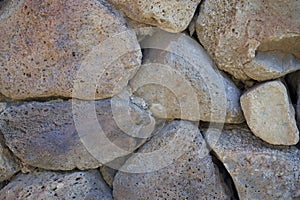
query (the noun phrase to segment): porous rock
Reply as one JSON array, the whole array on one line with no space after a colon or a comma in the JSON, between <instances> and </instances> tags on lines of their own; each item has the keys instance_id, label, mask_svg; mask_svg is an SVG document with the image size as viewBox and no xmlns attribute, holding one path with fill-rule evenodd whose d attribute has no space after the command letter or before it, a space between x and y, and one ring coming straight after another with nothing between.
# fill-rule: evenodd
<instances>
[{"instance_id":1,"label":"porous rock","mask_svg":"<svg viewBox=\"0 0 300 200\"><path fill-rule=\"evenodd\" d=\"M140 66L141 58L141 53L139 45L133 32L128 31L124 17L104 1L88 0L61 1L57 0L34 1L25 0L12 0L1 9L0 14L0 63L0 92L8 97L16 99L38 98L51 96L74 97L82 99L101 99L110 97L121 92ZM96 94L92 97L74 91L74 87L85 86L92 83L91 90ZM79 85L75 86L78 81Z\"/></svg>"},{"instance_id":2,"label":"porous rock","mask_svg":"<svg viewBox=\"0 0 300 200\"><path fill-rule=\"evenodd\" d=\"M143 49L143 63L139 70L132 80L130 80L130 85L135 95L143 98L147 103L154 116L161 118L173 118L197 121L199 120L223 123L242 123L244 119L239 100L241 92L229 78L219 72L206 52L198 43L188 36L184 34L174 34L158 30L156 30L152 35L144 38L141 42L141 46Z\"/></svg>"},{"instance_id":3,"label":"porous rock","mask_svg":"<svg viewBox=\"0 0 300 200\"><path fill-rule=\"evenodd\" d=\"M21 169L21 165L19 161L17 159L9 150L5 145L3 136L1 133L0 138L0 182L10 179L11 177Z\"/></svg>"},{"instance_id":4,"label":"porous rock","mask_svg":"<svg viewBox=\"0 0 300 200\"><path fill-rule=\"evenodd\" d=\"M190 0L186 1L168 0L170 1L162 0L151 0L147 1L129 0L108 0L108 2L112 3L116 8L122 11L130 18L139 22L153 25L170 32L181 32L187 28L194 15L196 9L201 0Z\"/></svg>"},{"instance_id":5,"label":"porous rock","mask_svg":"<svg viewBox=\"0 0 300 200\"><path fill-rule=\"evenodd\" d=\"M227 125L226 124L220 136L218 132L221 130L214 129L216 130L203 131L208 144L225 166L233 180L239 196L239 199L299 199L300 195L299 191L300 185L300 150L292 146L274 146L264 142L252 134L247 126Z\"/></svg>"},{"instance_id":6,"label":"porous rock","mask_svg":"<svg viewBox=\"0 0 300 200\"><path fill-rule=\"evenodd\" d=\"M126 126L135 127L142 132L155 121L146 111L141 109L125 100L115 99L115 108L112 107L111 99L106 99L93 102L77 101L73 102L69 101L57 102L33 102L21 105L8 107L2 112L0 117L1 125L1 131L3 132L7 145L18 158L29 165L52 170L70 170L75 168L84 169L96 168L105 163L130 153L140 146L145 140L145 138L139 138L138 135L131 135L130 131ZM129 116L123 115L114 112L113 109L120 109L122 107L128 108ZM132 124L125 124L115 117L124 118L129 118ZM95 106L95 112L87 110L88 106ZM91 123L94 112L96 125ZM75 109L81 106L81 110ZM117 151L119 147L122 151Z\"/></svg>"},{"instance_id":7,"label":"porous rock","mask_svg":"<svg viewBox=\"0 0 300 200\"><path fill-rule=\"evenodd\" d=\"M0 191L0 199L7 200L20 200L43 199L90 199L94 200L98 199L105 200L112 200L111 190L109 188L105 183L100 174L97 170L88 170L90 171L60 172L42 171L38 171L28 174L19 174L7 185Z\"/></svg>"},{"instance_id":8,"label":"porous rock","mask_svg":"<svg viewBox=\"0 0 300 200\"><path fill-rule=\"evenodd\" d=\"M230 199L220 178L218 170L213 163L205 142L197 127L192 123L185 121L173 121L167 125L161 130L148 142L139 149L137 153L127 160L125 164L120 169L116 175L113 184L113 195L114 199L194 199Z\"/></svg>"},{"instance_id":9,"label":"porous rock","mask_svg":"<svg viewBox=\"0 0 300 200\"><path fill-rule=\"evenodd\" d=\"M299 142L299 132L296 124L295 115L295 111L293 107L285 86L281 81L277 80L260 84L250 89L241 96L241 103L242 107L247 123L254 134L263 140L271 144L280 145L293 145Z\"/></svg>"},{"instance_id":10,"label":"porous rock","mask_svg":"<svg viewBox=\"0 0 300 200\"><path fill-rule=\"evenodd\" d=\"M300 1L290 0L266 0L268 1L250 0L243 1L205 0L201 6L196 27L198 37L201 43L208 51L213 58L219 68L228 72L237 78L242 80L246 80L251 78L257 80L265 80L284 75L289 72L291 68L299 68L299 64L290 67L284 65L292 62L296 58L300 59L300 15L299 11L300 5ZM268 51L275 51L275 54L284 54L284 62L272 62L277 66L268 66L270 55L266 55Z\"/></svg>"}]
</instances>

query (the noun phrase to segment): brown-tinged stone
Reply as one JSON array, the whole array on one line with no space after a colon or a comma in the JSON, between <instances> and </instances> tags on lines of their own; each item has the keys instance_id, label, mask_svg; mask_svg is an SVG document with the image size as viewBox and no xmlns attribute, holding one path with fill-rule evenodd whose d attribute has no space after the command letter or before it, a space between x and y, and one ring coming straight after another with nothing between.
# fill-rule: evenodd
<instances>
[{"instance_id":1,"label":"brown-tinged stone","mask_svg":"<svg viewBox=\"0 0 300 200\"><path fill-rule=\"evenodd\" d=\"M5 145L3 136L1 133L0 138L0 182L10 179L11 177L21 169L21 165L19 161L16 158L9 150Z\"/></svg>"},{"instance_id":2,"label":"brown-tinged stone","mask_svg":"<svg viewBox=\"0 0 300 200\"><path fill-rule=\"evenodd\" d=\"M53 96L74 97L82 99L101 99L110 97L122 91L139 67L141 60L141 51L134 32L128 30L124 17L104 1L88 0L61 1L57 0L40 0L36 1L24 0L12 0L0 10L0 92L6 96L14 99L37 98ZM87 90L86 85L90 84L95 95L94 97L74 91L74 83L81 91L80 84Z\"/></svg>"},{"instance_id":3,"label":"brown-tinged stone","mask_svg":"<svg viewBox=\"0 0 300 200\"><path fill-rule=\"evenodd\" d=\"M155 123L153 118L146 111L127 101L120 99L107 99L93 102L84 101L44 102L33 102L20 105L7 107L1 114L1 126L0 128L4 135L7 145L17 157L25 163L34 166L46 169L55 170L70 170L75 168L84 169L96 168L105 163L130 153L140 146L145 140L146 136L140 139L138 134L143 134ZM127 107L128 115L121 110ZM95 110L89 110L90 106L95 107ZM91 123L95 121L98 124ZM124 151L117 151L119 149ZM130 123L126 124L129 120Z\"/></svg>"},{"instance_id":4,"label":"brown-tinged stone","mask_svg":"<svg viewBox=\"0 0 300 200\"><path fill-rule=\"evenodd\" d=\"M168 1L164 0L150 0L146 1L132 0L108 0L108 2L112 3L116 8L122 11L130 18L139 22L153 25L170 32L181 32L187 28L194 15L196 9L201 0L189 0L185 1L171 0Z\"/></svg>"},{"instance_id":5,"label":"brown-tinged stone","mask_svg":"<svg viewBox=\"0 0 300 200\"><path fill-rule=\"evenodd\" d=\"M16 176L13 180L0 191L0 199L5 200L21 200L44 199L51 199L55 200L64 199L80 199L99 200L97 199L106 200L112 200L111 191L102 178L98 170L90 170L88 171L60 172L42 171L37 171L32 173L26 174L20 174Z\"/></svg>"},{"instance_id":6,"label":"brown-tinged stone","mask_svg":"<svg viewBox=\"0 0 300 200\"><path fill-rule=\"evenodd\" d=\"M241 103L242 107L247 123L254 134L263 140L271 144L280 145L293 145L299 142L299 132L296 124L295 115L295 111L288 95L287 90L285 86L281 81L277 80L260 84L250 89L241 96Z\"/></svg>"},{"instance_id":7,"label":"brown-tinged stone","mask_svg":"<svg viewBox=\"0 0 300 200\"><path fill-rule=\"evenodd\" d=\"M136 154L129 158L116 175L113 184L113 196L115 200L124 199L196 199L231 199L225 190L223 183L220 179L218 170L213 163L205 142L197 127L192 123L185 121L173 121L167 125L161 130L148 142L140 148Z\"/></svg>"},{"instance_id":8,"label":"brown-tinged stone","mask_svg":"<svg viewBox=\"0 0 300 200\"><path fill-rule=\"evenodd\" d=\"M274 51L279 54L283 53L286 54L284 64L294 61L293 55L296 59L300 59L300 2L295 0L269 0L263 1L257 0L235 1L213 0L205 0L201 6L196 28L199 39L201 43L208 51L220 69L225 70L239 79L244 80L251 79L261 80L274 79L274 76L281 76L288 72L288 66L282 66L280 62L276 64L279 69L274 71L275 65L270 68L267 66L269 61L264 61L263 66L257 66L261 58L266 59L265 54L269 51Z\"/></svg>"},{"instance_id":9,"label":"brown-tinged stone","mask_svg":"<svg viewBox=\"0 0 300 200\"><path fill-rule=\"evenodd\" d=\"M292 146L274 146L264 142L252 134L250 130L245 126L239 126L235 125L227 126L225 125L221 135L218 134L218 130L203 131L208 144L225 166L233 180L239 196L239 199L300 199L300 194L299 190L300 186L300 150Z\"/></svg>"},{"instance_id":10,"label":"brown-tinged stone","mask_svg":"<svg viewBox=\"0 0 300 200\"><path fill-rule=\"evenodd\" d=\"M137 96L142 97L147 103L154 116L161 118L174 118L195 121L210 121L222 123L242 123L244 120L239 100L241 92L229 78L219 72L210 58L202 47L198 43L188 36L184 34L174 34L163 31L156 30L152 35L144 38L141 42L141 46L143 49L143 63L138 72L130 82L133 92Z\"/></svg>"}]
</instances>

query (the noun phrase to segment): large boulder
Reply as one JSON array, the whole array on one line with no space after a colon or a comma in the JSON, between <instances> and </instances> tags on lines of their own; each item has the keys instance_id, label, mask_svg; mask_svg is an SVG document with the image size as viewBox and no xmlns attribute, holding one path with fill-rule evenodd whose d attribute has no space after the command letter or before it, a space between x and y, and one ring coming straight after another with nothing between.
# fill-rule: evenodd
<instances>
[{"instance_id":1,"label":"large boulder","mask_svg":"<svg viewBox=\"0 0 300 200\"><path fill-rule=\"evenodd\" d=\"M195 121L209 121L223 123L242 123L244 119L239 100L241 92L229 78L219 72L206 52L198 43L188 36L184 34L174 34L157 30L140 42L143 49L143 63L140 69L130 82L130 85L135 95L143 98L147 103L154 116L161 118L174 118Z\"/></svg>"},{"instance_id":2,"label":"large boulder","mask_svg":"<svg viewBox=\"0 0 300 200\"><path fill-rule=\"evenodd\" d=\"M241 97L241 103L242 107L247 123L254 134L263 140L271 144L280 145L295 145L299 140L299 132L296 124L295 115L295 111L293 107L290 99L288 95L287 90L284 84L278 80L260 84L250 89L244 93Z\"/></svg>"},{"instance_id":3,"label":"large boulder","mask_svg":"<svg viewBox=\"0 0 300 200\"><path fill-rule=\"evenodd\" d=\"M155 122L148 112L127 101L119 99L107 99L93 102L80 101L46 102L32 102L21 105L8 107L0 114L1 130L4 135L6 143L13 153L22 161L27 164L45 169L56 170L70 170L75 168L84 169L96 168L105 163L130 153L140 146L147 139L144 134L140 139L138 133L145 134L148 126L152 127ZM129 116L120 111L123 107L128 108ZM92 111L88 110L90 106L96 109ZM92 124L94 120L98 124ZM130 129L135 128L136 130Z\"/></svg>"},{"instance_id":4,"label":"large boulder","mask_svg":"<svg viewBox=\"0 0 300 200\"><path fill-rule=\"evenodd\" d=\"M0 191L0 199L5 200L21 200L44 199L88 199L95 200L99 199L104 200L112 200L111 191L102 178L98 170L90 170L88 171L84 171L64 172L38 171L28 174L20 174L16 176L13 180Z\"/></svg>"},{"instance_id":5,"label":"large boulder","mask_svg":"<svg viewBox=\"0 0 300 200\"><path fill-rule=\"evenodd\" d=\"M208 131L203 131L208 144L225 166L233 180L240 199L300 199L300 191L299 193L300 183L299 175L300 169L300 150L294 147L278 146L274 146L264 142L253 135L249 129L245 126L240 126L234 125L228 126L226 124L220 136L219 132L220 130L209 129Z\"/></svg>"},{"instance_id":6,"label":"large boulder","mask_svg":"<svg viewBox=\"0 0 300 200\"><path fill-rule=\"evenodd\" d=\"M139 67L141 62L141 51L134 32L128 30L124 17L104 1L88 0L61 1L57 0L43 0L36 1L24 0L20 1L12 0L3 7L0 12L0 92L6 96L14 99L37 98L53 96L66 97L74 97L82 99L101 99L110 97L122 91ZM94 97L79 92L83 88L93 91ZM90 88L86 87L90 84Z\"/></svg>"},{"instance_id":7,"label":"large boulder","mask_svg":"<svg viewBox=\"0 0 300 200\"><path fill-rule=\"evenodd\" d=\"M230 194L228 194L225 186L220 178L218 169L214 165L205 142L196 125L186 121L173 121L167 125L161 130L148 142L140 148L136 154L129 158L116 175L113 184L113 196L115 200L124 199L190 199L194 200L203 199L230 199Z\"/></svg>"},{"instance_id":8,"label":"large boulder","mask_svg":"<svg viewBox=\"0 0 300 200\"><path fill-rule=\"evenodd\" d=\"M169 1L163 0L150 0L146 1L132 0L108 0L108 2L112 3L116 8L122 11L130 18L139 22L153 25L170 32L181 32L187 28L194 15L196 9L201 0L190 0L186 1L170 0Z\"/></svg>"},{"instance_id":9,"label":"large boulder","mask_svg":"<svg viewBox=\"0 0 300 200\"><path fill-rule=\"evenodd\" d=\"M239 79L244 80L250 79L261 80L273 79L286 74L299 68L299 64L300 54L300 2L295 0L268 0L264 1L256 0L249 0L243 1L235 0L231 1L215 0L205 0L201 6L196 26L197 34L201 43L208 51L220 69L225 70ZM276 56L275 60L270 60ZM269 51L273 51L269 55Z\"/></svg>"}]
</instances>

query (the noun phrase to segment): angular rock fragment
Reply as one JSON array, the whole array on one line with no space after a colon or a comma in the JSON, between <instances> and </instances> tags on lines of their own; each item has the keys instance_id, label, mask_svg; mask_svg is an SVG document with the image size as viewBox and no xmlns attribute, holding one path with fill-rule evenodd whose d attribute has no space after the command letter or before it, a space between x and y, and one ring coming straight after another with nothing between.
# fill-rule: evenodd
<instances>
[{"instance_id":1,"label":"angular rock fragment","mask_svg":"<svg viewBox=\"0 0 300 200\"><path fill-rule=\"evenodd\" d=\"M167 125L154 136L151 140L141 147L137 153L127 160L115 177L113 184L113 196L115 200L124 199L190 199L194 200L203 199L230 199L220 178L218 170L215 168L205 142L197 127L191 123L186 121L173 121Z\"/></svg>"},{"instance_id":2,"label":"angular rock fragment","mask_svg":"<svg viewBox=\"0 0 300 200\"><path fill-rule=\"evenodd\" d=\"M247 123L254 134L263 140L271 144L280 145L292 145L296 144L299 140L299 132L296 123L295 116L295 112L288 95L286 88L282 82L278 81L273 81L261 84L252 88L241 96L241 103L242 107Z\"/></svg>"},{"instance_id":3,"label":"angular rock fragment","mask_svg":"<svg viewBox=\"0 0 300 200\"><path fill-rule=\"evenodd\" d=\"M186 1L168 0L170 1L162 0L151 0L147 1L129 0L108 0L108 2L112 3L116 8L122 11L130 18L139 22L153 25L170 32L181 32L187 28L194 15L196 9L201 0L190 0Z\"/></svg>"},{"instance_id":4,"label":"angular rock fragment","mask_svg":"<svg viewBox=\"0 0 300 200\"><path fill-rule=\"evenodd\" d=\"M105 163L130 153L140 146L145 140L145 138L139 138L138 133L144 134L148 127L153 125L154 120L147 112L128 102L117 98L113 104L111 99L107 99L93 102L77 101L73 102L69 101L44 103L34 102L16 106L11 106L1 113L0 118L1 124L0 128L4 135L7 145L17 157L21 159L24 163L41 168L53 170L70 170L75 168L84 169L96 168ZM128 108L128 116L121 112L122 107ZM93 111L88 110L89 106L96 109ZM112 109L120 110L119 114ZM96 121L96 125L91 122ZM136 132L133 128L137 128Z\"/></svg>"},{"instance_id":5,"label":"angular rock fragment","mask_svg":"<svg viewBox=\"0 0 300 200\"><path fill-rule=\"evenodd\" d=\"M58 172L42 171L38 171L28 174L20 174L16 176L13 180L0 191L0 199L5 200L21 200L44 199L91 199L112 200L111 190L109 188L105 183L100 174L97 170L91 170L87 171L64 172L66 173Z\"/></svg>"},{"instance_id":6,"label":"angular rock fragment","mask_svg":"<svg viewBox=\"0 0 300 200\"><path fill-rule=\"evenodd\" d=\"M295 71L300 69L300 59L296 59L292 54L287 54L274 51L269 51L267 52L258 52L253 60L245 65L244 72L251 78L259 81L263 81L267 80L274 79L281 77L287 74Z\"/></svg>"},{"instance_id":7,"label":"angular rock fragment","mask_svg":"<svg viewBox=\"0 0 300 200\"><path fill-rule=\"evenodd\" d=\"M242 1L235 0L231 1L215 0L205 0L201 6L196 26L197 34L202 45L207 49L219 68L228 72L236 77L237 79L246 80L250 78L257 80L266 80L281 76L287 73L292 69L298 68L299 64L296 66L283 66L280 62L270 68L268 65L269 61L260 62L266 59L266 54L271 51L276 54L285 54L284 60L284 64L293 62L294 58L300 59L300 2L293 0L285 0L281 1L277 0L255 1L250 0Z\"/></svg>"},{"instance_id":8,"label":"angular rock fragment","mask_svg":"<svg viewBox=\"0 0 300 200\"><path fill-rule=\"evenodd\" d=\"M128 30L124 17L103 1L89 0L62 1L56 0L35 1L25 0L21 1L13 0L5 6L0 14L0 92L6 96L14 99L37 98L53 96L74 97L82 99L101 99L110 97L122 91L139 67L141 60L141 51L134 32ZM94 93L94 97L78 92L83 89Z\"/></svg>"},{"instance_id":9,"label":"angular rock fragment","mask_svg":"<svg viewBox=\"0 0 300 200\"><path fill-rule=\"evenodd\" d=\"M239 199L299 199L300 195L299 191L300 185L300 150L292 146L293 147L279 146L274 146L266 143L254 136L246 126L238 126L234 125L228 126L225 125L221 135L215 133L216 130L211 129L205 133L205 137L209 145L226 167L233 180L239 196Z\"/></svg>"},{"instance_id":10,"label":"angular rock fragment","mask_svg":"<svg viewBox=\"0 0 300 200\"><path fill-rule=\"evenodd\" d=\"M135 95L144 98L153 114L155 116L159 118L173 118L197 121L201 120L206 121L233 123L242 123L244 120L239 100L241 93L240 91L229 78L220 74L211 60L202 47L195 41L188 36L183 34L173 34L157 30L151 36L147 37L140 43L144 51L143 64L134 78L129 82Z\"/></svg>"},{"instance_id":11,"label":"angular rock fragment","mask_svg":"<svg viewBox=\"0 0 300 200\"><path fill-rule=\"evenodd\" d=\"M0 135L0 182L10 179L11 177L21 169L21 165L20 163L12 154L4 144L3 137L3 135Z\"/></svg>"}]
</instances>

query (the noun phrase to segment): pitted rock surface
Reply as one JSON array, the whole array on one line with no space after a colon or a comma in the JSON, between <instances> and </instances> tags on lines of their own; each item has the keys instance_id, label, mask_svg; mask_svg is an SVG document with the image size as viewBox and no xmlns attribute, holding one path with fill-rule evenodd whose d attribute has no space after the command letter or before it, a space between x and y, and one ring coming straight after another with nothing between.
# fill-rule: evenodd
<instances>
[{"instance_id":1,"label":"pitted rock surface","mask_svg":"<svg viewBox=\"0 0 300 200\"><path fill-rule=\"evenodd\" d=\"M164 0L150 0L146 1L130 0L107 0L111 3L118 9L122 11L130 18L139 22L153 25L170 32L181 32L187 28L189 24L193 17L197 7L201 0L189 0L185 1L171 0L168 1Z\"/></svg>"},{"instance_id":2,"label":"pitted rock surface","mask_svg":"<svg viewBox=\"0 0 300 200\"><path fill-rule=\"evenodd\" d=\"M198 37L202 45L207 49L219 68L228 72L236 77L237 79L246 80L251 78L257 80L274 79L274 72L276 75L276 70L274 71L266 66L262 67L256 67L257 62L256 54L264 53L270 51L287 54L286 58L295 56L298 60L300 57L300 2L293 0L271 0L261 1L257 0L253 1L251 0L241 1L235 0L231 1L217 0L206 0L201 4L196 27ZM282 66L282 62L278 62L276 65L283 76L289 66ZM300 68L298 64L292 68Z\"/></svg>"},{"instance_id":3,"label":"pitted rock surface","mask_svg":"<svg viewBox=\"0 0 300 200\"><path fill-rule=\"evenodd\" d=\"M93 91L95 95L94 99L100 99L107 98L119 93L127 84L129 79L135 74L140 65L141 59L141 51L134 33L128 30L124 17L103 0L78 0L70 1L48 0L39 1L21 0L13 0L0 11L0 15L0 64L0 92L8 97L16 99L42 98L53 96L69 97L73 96L80 99L90 99L91 97L73 91L74 85L77 81L84 86L93 78L85 79L84 75L94 75ZM79 70L83 71L78 76Z\"/></svg>"},{"instance_id":4,"label":"pitted rock surface","mask_svg":"<svg viewBox=\"0 0 300 200\"><path fill-rule=\"evenodd\" d=\"M109 188L105 183L100 174L97 170L88 170L90 171L60 172L42 171L38 171L28 174L20 174L16 176L13 180L0 191L0 199L5 200L22 200L45 199L51 199L55 200L64 199L88 199L95 200L99 199L104 200L112 200L111 190Z\"/></svg>"},{"instance_id":5,"label":"pitted rock surface","mask_svg":"<svg viewBox=\"0 0 300 200\"><path fill-rule=\"evenodd\" d=\"M197 127L192 123L185 121L173 121L167 125L161 130L148 142L139 149L137 153L127 160L116 175L113 184L113 196L115 200L124 199L192 199L196 200L201 199L230 199L230 197L226 192L223 182L220 179L218 170L213 163L205 142ZM171 152L164 151L152 160L147 162L142 162L143 154L154 152L166 148ZM135 168L146 169L147 173L139 173L139 170L134 173L128 173L128 170ZM170 159L172 162L163 168L159 168L155 171L151 170ZM176 158L171 158L176 150L180 155ZM175 145L170 148L166 145ZM182 144L186 147L181 148Z\"/></svg>"},{"instance_id":6,"label":"pitted rock surface","mask_svg":"<svg viewBox=\"0 0 300 200\"><path fill-rule=\"evenodd\" d=\"M236 188L240 199L299 199L300 195L299 191L300 185L300 180L299 176L300 168L300 151L293 146L289 147L283 146L274 146L264 142L253 135L249 129L245 126L235 126L231 125L224 128L221 135L218 135L214 130L204 131L205 137L209 145L223 163L226 168L233 179ZM220 136L217 138L214 136Z\"/></svg>"},{"instance_id":7,"label":"pitted rock surface","mask_svg":"<svg viewBox=\"0 0 300 200\"><path fill-rule=\"evenodd\" d=\"M92 102L77 101L73 106L79 106L86 103L95 104L95 114L104 134L100 136L100 130L96 130L96 134L99 134L98 138L93 137L85 139L85 135L89 136L97 127L85 125L85 133L78 134L79 127L74 122L74 114L80 115L85 122L89 123L90 119L83 112L74 113L71 101L42 103L36 102L29 103L17 106L11 106L1 113L1 130L3 133L7 144L14 154L24 162L30 165L46 169L55 170L70 170L75 168L84 169L96 168L100 166L102 161L99 161L97 156L90 151L90 148L98 150L100 155L104 154L108 155L107 160L103 160L104 163L125 155L133 151L141 145L145 140L145 138L140 138L129 135L121 129L115 120L111 105L111 99ZM118 107L128 107L132 123L143 129L154 121L146 111L140 109L134 105L122 100L117 100ZM102 145L97 149L96 148L104 138L103 137L118 147L124 150L123 155L114 154L114 151L105 152Z\"/></svg>"}]
</instances>

